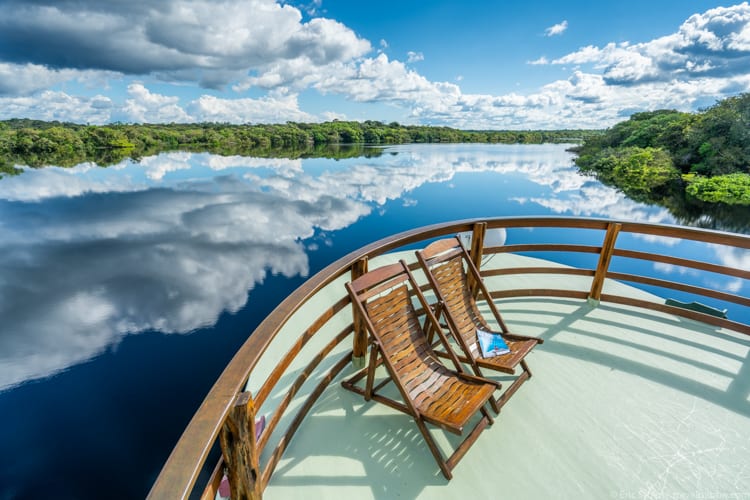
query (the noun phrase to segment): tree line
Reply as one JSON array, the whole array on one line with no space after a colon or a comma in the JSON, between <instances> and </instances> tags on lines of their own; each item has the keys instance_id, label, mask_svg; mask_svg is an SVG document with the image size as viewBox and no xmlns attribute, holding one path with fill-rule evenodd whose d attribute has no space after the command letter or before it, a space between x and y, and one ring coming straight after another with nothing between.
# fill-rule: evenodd
<instances>
[{"instance_id":1,"label":"tree line","mask_svg":"<svg viewBox=\"0 0 750 500\"><path fill-rule=\"evenodd\" d=\"M637 113L600 134L587 137L582 145L573 149L578 155L575 162L582 171L594 173L603 182L618 187L631 198L668 205L676 203L668 198L685 195L691 201L713 204L750 205L750 92L719 101L701 112L687 113L670 110Z\"/></svg>"},{"instance_id":2,"label":"tree line","mask_svg":"<svg viewBox=\"0 0 750 500\"><path fill-rule=\"evenodd\" d=\"M0 121L0 172L13 173L16 165L39 167L49 165L70 166L89 161L104 165L114 164L126 158L136 159L161 152L178 150L203 151L219 154L243 154L257 156L281 156L345 154L352 152L351 148L331 148L331 145L354 144L453 143L517 143L580 142L600 132L589 130L548 130L504 131L461 130L446 127L404 125L394 122L388 124L377 121L333 121L321 123L303 123L236 125L223 123L177 124L127 124L117 123L101 126L19 119Z\"/></svg>"}]
</instances>

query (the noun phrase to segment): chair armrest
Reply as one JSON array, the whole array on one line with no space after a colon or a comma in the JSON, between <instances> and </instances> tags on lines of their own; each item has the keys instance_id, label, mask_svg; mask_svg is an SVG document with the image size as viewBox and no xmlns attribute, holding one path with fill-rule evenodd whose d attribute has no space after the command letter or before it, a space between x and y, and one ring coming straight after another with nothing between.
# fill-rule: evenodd
<instances>
[{"instance_id":1,"label":"chair armrest","mask_svg":"<svg viewBox=\"0 0 750 500\"><path fill-rule=\"evenodd\" d=\"M467 373L458 373L458 374L460 378L463 378L474 382L491 384L498 388L502 387L500 382Z\"/></svg>"},{"instance_id":2,"label":"chair armrest","mask_svg":"<svg viewBox=\"0 0 750 500\"><path fill-rule=\"evenodd\" d=\"M542 338L531 336L521 335L513 333L502 333L501 335L506 338L513 340L517 340L521 341L526 340L533 340L540 344L544 342Z\"/></svg>"}]
</instances>

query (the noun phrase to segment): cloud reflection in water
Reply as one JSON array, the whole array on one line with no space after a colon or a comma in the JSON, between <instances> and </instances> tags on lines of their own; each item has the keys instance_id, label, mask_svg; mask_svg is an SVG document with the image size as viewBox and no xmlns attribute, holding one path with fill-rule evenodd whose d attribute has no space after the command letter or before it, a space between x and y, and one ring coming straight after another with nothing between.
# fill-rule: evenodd
<instances>
[{"instance_id":1,"label":"cloud reflection in water","mask_svg":"<svg viewBox=\"0 0 750 500\"><path fill-rule=\"evenodd\" d=\"M179 182L176 186L135 188L134 180L123 176L120 185L95 179L82 179L58 169L44 169L0 182L0 247L4 257L0 262L0 315L4 318L0 336L0 390L27 380L46 376L96 355L128 334L154 329L166 333L183 333L214 324L223 311L236 312L247 302L248 292L270 272L289 277L308 274L308 260L300 240L312 236L316 227L333 230L349 225L370 209L363 202L324 195L308 200L293 200L274 192L266 192L235 175ZM71 178L78 192L70 196L70 185L60 178ZM14 184L26 181L23 188ZM101 192L106 184L111 191Z\"/></svg>"},{"instance_id":2,"label":"cloud reflection in water","mask_svg":"<svg viewBox=\"0 0 750 500\"><path fill-rule=\"evenodd\" d=\"M412 192L426 183L451 182L457 174L479 171L518 176L542 188L544 196L508 196L517 204L535 204L540 214L558 213L657 222L674 222L665 209L635 203L614 190L578 174L563 146L487 147L475 146L409 146L391 148L396 154L342 161L314 160L314 167L306 169L302 160L224 157L205 154L169 153L143 159L137 166L127 162L104 169L85 164L71 169L50 168L34 170L0 181L0 278L0 391L34 378L47 376L86 360L117 344L124 335L154 330L166 333L184 333L215 324L222 311L236 312L246 304L249 293L269 272L289 277L308 275L309 265L302 241L320 231L344 229L391 200L401 199L399 207L418 207L419 198ZM471 193L457 193L456 197L469 197Z\"/></svg>"}]
</instances>

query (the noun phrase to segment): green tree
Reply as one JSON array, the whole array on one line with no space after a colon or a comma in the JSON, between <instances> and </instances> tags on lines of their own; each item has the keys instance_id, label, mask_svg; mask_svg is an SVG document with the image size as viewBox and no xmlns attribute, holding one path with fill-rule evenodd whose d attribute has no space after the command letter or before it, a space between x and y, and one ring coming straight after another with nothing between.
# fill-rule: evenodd
<instances>
[{"instance_id":1,"label":"green tree","mask_svg":"<svg viewBox=\"0 0 750 500\"><path fill-rule=\"evenodd\" d=\"M731 205L750 205L750 175L743 173L735 173L731 174L716 176L710 178L702 177L696 177L691 179L685 191L690 195L702 201L712 203L723 203Z\"/></svg>"},{"instance_id":2,"label":"green tree","mask_svg":"<svg viewBox=\"0 0 750 500\"><path fill-rule=\"evenodd\" d=\"M679 178L679 171L675 168L669 155L664 149L648 147L644 148L633 147L624 149L618 157L612 171L613 176L626 192L642 194L648 193L662 187Z\"/></svg>"}]
</instances>

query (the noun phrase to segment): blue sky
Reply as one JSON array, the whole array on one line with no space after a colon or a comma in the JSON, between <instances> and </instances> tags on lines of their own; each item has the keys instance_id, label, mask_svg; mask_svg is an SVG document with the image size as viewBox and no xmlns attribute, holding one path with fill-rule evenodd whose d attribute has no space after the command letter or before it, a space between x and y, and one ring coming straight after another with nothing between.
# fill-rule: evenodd
<instances>
[{"instance_id":1,"label":"blue sky","mask_svg":"<svg viewBox=\"0 0 750 500\"><path fill-rule=\"evenodd\" d=\"M397 121L473 129L596 128L609 126L637 111L666 108L690 111L705 107L724 97L750 91L750 4L702 1L632 0L628 2L590 1L445 1L385 0L369 3L346 0L0 0L0 119L19 117L84 123L131 122L201 122L259 123L340 119Z\"/></svg>"}]
</instances>

